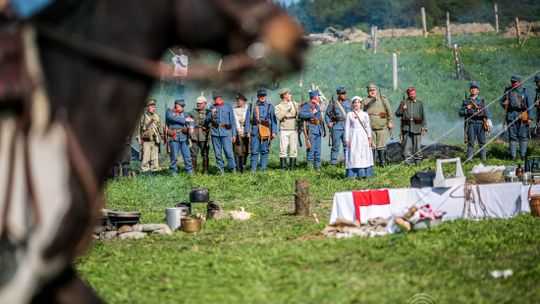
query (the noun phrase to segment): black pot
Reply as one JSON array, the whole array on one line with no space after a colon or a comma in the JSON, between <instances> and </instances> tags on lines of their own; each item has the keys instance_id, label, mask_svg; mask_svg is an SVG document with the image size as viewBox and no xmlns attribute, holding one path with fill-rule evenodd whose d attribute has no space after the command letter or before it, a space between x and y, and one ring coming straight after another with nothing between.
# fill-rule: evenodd
<instances>
[{"instance_id":1,"label":"black pot","mask_svg":"<svg viewBox=\"0 0 540 304\"><path fill-rule=\"evenodd\" d=\"M189 195L189 199L191 203L204 202L208 202L209 200L209 193L208 189L200 187L196 188L193 188Z\"/></svg>"},{"instance_id":2,"label":"black pot","mask_svg":"<svg viewBox=\"0 0 540 304\"><path fill-rule=\"evenodd\" d=\"M179 203L175 204L175 207L180 208L182 209L181 214L183 217L187 217L191 215L191 203L187 202L181 202L183 203Z\"/></svg>"},{"instance_id":3,"label":"black pot","mask_svg":"<svg viewBox=\"0 0 540 304\"><path fill-rule=\"evenodd\" d=\"M127 225L131 226L136 224L140 222L139 221L141 213L139 212L135 212L113 211L108 211L108 216L110 221L113 226L117 228L123 226L123 225Z\"/></svg>"}]
</instances>

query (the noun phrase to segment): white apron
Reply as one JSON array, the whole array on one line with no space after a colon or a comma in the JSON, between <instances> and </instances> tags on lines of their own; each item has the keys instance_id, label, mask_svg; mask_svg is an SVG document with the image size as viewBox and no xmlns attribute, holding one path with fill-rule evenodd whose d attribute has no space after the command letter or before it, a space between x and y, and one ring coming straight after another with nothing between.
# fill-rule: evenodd
<instances>
[{"instance_id":1,"label":"white apron","mask_svg":"<svg viewBox=\"0 0 540 304\"><path fill-rule=\"evenodd\" d=\"M372 151L368 141L368 134L371 135L370 121L367 113L363 111L359 111L355 112L351 111L347 115L345 133L345 139L351 143L351 147L347 147L346 154L346 169L361 168L367 168L374 165Z\"/></svg>"}]
</instances>

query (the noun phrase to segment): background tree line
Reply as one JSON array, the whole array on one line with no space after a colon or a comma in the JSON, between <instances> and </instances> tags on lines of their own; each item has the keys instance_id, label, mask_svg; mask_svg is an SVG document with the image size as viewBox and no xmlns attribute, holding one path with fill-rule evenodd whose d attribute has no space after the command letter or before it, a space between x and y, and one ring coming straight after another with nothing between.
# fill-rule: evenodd
<instances>
[{"instance_id":1,"label":"background tree line","mask_svg":"<svg viewBox=\"0 0 540 304\"><path fill-rule=\"evenodd\" d=\"M330 26L339 29L356 27L366 31L370 25L374 25L383 28L421 27L420 7L425 7L428 27L443 26L446 19L446 12L450 12L451 22L462 23L469 23L473 22L494 24L494 14L493 3L498 4L500 26L503 28L513 23L515 16L521 20L534 21L540 20L540 2L536 0L524 0L520 1L508 0L489 1L480 0L457 1L453 0L320 0L300 0L285 7L303 25L307 32L313 33L320 32Z\"/></svg>"}]
</instances>

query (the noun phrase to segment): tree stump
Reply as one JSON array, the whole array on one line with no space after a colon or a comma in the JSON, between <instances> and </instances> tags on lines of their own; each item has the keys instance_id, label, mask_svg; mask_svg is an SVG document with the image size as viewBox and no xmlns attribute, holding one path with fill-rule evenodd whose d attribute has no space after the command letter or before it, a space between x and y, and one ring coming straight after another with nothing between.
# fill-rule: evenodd
<instances>
[{"instance_id":1,"label":"tree stump","mask_svg":"<svg viewBox=\"0 0 540 304\"><path fill-rule=\"evenodd\" d=\"M305 216L309 216L309 185L307 181L302 179L296 179L296 191L294 195L295 197L295 215Z\"/></svg>"}]
</instances>

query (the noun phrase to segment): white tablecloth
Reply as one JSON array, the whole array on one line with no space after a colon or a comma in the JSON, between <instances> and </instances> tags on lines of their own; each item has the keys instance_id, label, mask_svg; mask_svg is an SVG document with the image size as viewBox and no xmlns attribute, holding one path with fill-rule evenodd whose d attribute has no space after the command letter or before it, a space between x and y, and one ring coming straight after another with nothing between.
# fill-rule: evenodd
<instances>
[{"instance_id":1,"label":"white tablecloth","mask_svg":"<svg viewBox=\"0 0 540 304\"><path fill-rule=\"evenodd\" d=\"M371 208L361 213L362 224L367 219L377 217L390 217L415 204L419 206L429 204L434 211L445 211L444 220L459 218L463 216L465 207L465 217L487 217L506 218L513 217L522 212L530 212L527 196L529 186L525 186L520 182L507 183L472 185L470 189L474 198L474 204L465 204L465 185L455 186L451 188L406 188L388 189L390 204ZM334 195L332 208L329 223L333 224L336 219L356 220L353 192L339 192ZM532 194L540 193L540 185L533 185ZM485 207L485 211L481 206L480 201Z\"/></svg>"}]
</instances>

